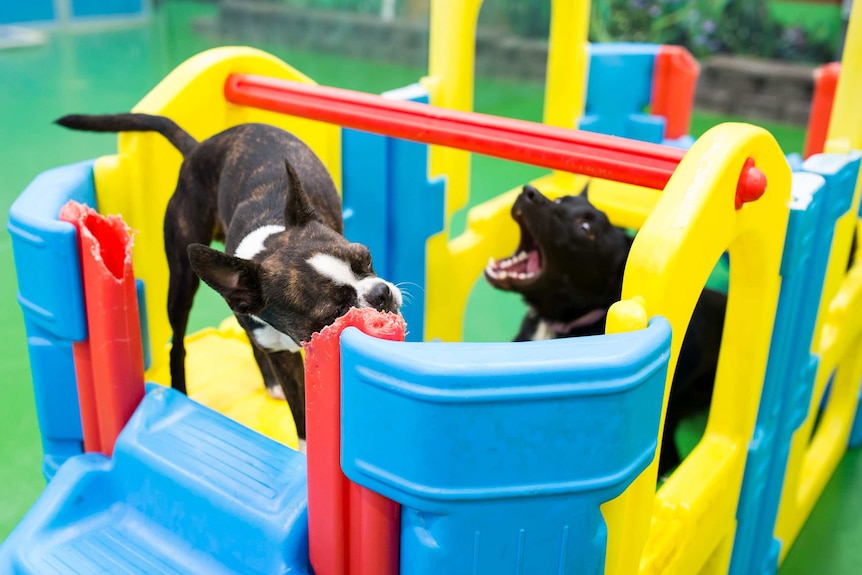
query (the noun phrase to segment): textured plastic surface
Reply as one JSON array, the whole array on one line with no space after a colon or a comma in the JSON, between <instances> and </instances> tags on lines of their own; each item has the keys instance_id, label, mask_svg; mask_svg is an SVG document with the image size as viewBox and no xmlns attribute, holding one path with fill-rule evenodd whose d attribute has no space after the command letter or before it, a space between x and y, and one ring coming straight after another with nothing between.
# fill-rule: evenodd
<instances>
[{"instance_id":1,"label":"textured plastic surface","mask_svg":"<svg viewBox=\"0 0 862 575\"><path fill-rule=\"evenodd\" d=\"M410 327L408 340L421 341L424 333L427 239L442 230L445 206L445 181L441 178L428 181L428 145L345 129L342 136L343 148L343 200L345 212L345 234L350 240L365 243L371 249L376 273L399 285L410 294L401 311ZM383 94L387 98L427 103L427 93L421 85L412 85Z\"/></svg>"},{"instance_id":2,"label":"textured plastic surface","mask_svg":"<svg viewBox=\"0 0 862 575\"><path fill-rule=\"evenodd\" d=\"M91 207L70 200L60 211L60 219L75 225L78 238L88 323L88 339L73 344L73 350L85 451L96 451L111 456L116 439L144 395L143 354L137 299L138 295L132 267L132 238L122 219L116 216L101 216Z\"/></svg>"},{"instance_id":3,"label":"textured plastic surface","mask_svg":"<svg viewBox=\"0 0 862 575\"><path fill-rule=\"evenodd\" d=\"M150 574L238 574L308 573L305 456L267 439L171 390L153 386L117 442L113 460L94 453L75 457L65 464L31 510L0 548L0 572L19 575L52 573L63 574L121 573Z\"/></svg>"},{"instance_id":4,"label":"textured plastic surface","mask_svg":"<svg viewBox=\"0 0 862 575\"><path fill-rule=\"evenodd\" d=\"M342 467L349 478L403 504L401 570L402 574L472 573L486 575L509 572L574 574L601 572L606 531L598 505L620 493L654 457L660 404L669 353L670 331L667 322L657 318L647 330L609 336L517 344L402 344L373 339L352 329L342 335Z\"/></svg>"},{"instance_id":5,"label":"textured plastic surface","mask_svg":"<svg viewBox=\"0 0 862 575\"><path fill-rule=\"evenodd\" d=\"M306 345L306 405L307 413L309 488L309 552L316 575L398 575L398 544L399 506L376 493L350 482L341 471L340 461L343 440L341 433L342 406L340 336L347 327L357 327L379 338L403 341L405 326L402 318L394 314L383 314L369 308L353 309L314 336Z\"/></svg>"},{"instance_id":6,"label":"textured plastic surface","mask_svg":"<svg viewBox=\"0 0 862 575\"><path fill-rule=\"evenodd\" d=\"M22 308L27 337L37 414L42 438L44 475L50 479L58 466L68 457L82 452L82 433L72 351L72 341L82 341L87 335L81 274L75 229L71 224L57 220L60 209L69 199L95 206L93 182L93 162L89 161L52 169L36 177L15 201L10 210L7 227L12 239L18 285L18 300Z\"/></svg>"}]
</instances>

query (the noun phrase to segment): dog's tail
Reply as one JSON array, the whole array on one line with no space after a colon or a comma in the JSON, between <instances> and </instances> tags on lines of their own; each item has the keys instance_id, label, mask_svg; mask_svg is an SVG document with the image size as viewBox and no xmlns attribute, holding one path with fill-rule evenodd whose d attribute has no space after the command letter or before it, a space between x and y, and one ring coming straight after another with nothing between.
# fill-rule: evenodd
<instances>
[{"instance_id":1,"label":"dog's tail","mask_svg":"<svg viewBox=\"0 0 862 575\"><path fill-rule=\"evenodd\" d=\"M170 119L162 116L134 113L125 113L123 114L91 115L67 115L57 119L54 123L71 129L98 132L123 132L128 131L151 132L157 132L163 136L181 152L185 158L198 143L194 138Z\"/></svg>"}]
</instances>

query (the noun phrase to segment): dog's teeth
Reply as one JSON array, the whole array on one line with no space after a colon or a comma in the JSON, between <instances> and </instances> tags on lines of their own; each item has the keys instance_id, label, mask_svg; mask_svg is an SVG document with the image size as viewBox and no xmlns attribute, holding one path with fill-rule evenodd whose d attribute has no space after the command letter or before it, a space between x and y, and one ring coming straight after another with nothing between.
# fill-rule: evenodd
<instances>
[{"instance_id":1,"label":"dog's teeth","mask_svg":"<svg viewBox=\"0 0 862 575\"><path fill-rule=\"evenodd\" d=\"M517 277L521 280L527 279L527 274L523 273L519 273Z\"/></svg>"}]
</instances>

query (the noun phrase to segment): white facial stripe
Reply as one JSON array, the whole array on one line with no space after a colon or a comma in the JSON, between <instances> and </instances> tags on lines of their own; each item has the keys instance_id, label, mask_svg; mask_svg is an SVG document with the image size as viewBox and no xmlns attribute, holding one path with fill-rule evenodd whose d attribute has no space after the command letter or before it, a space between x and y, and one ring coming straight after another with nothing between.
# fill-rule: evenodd
<instances>
[{"instance_id":1,"label":"white facial stripe","mask_svg":"<svg viewBox=\"0 0 862 575\"><path fill-rule=\"evenodd\" d=\"M337 284L356 287L359 281L348 264L342 260L331 255L317 253L306 262L313 267L317 272Z\"/></svg>"},{"instance_id":2,"label":"white facial stripe","mask_svg":"<svg viewBox=\"0 0 862 575\"><path fill-rule=\"evenodd\" d=\"M265 350L270 352L289 351L297 352L301 348L291 337L279 331L263 320L256 316L251 315L253 319L261 324L261 327L251 330L251 335L259 346Z\"/></svg>"},{"instance_id":3,"label":"white facial stripe","mask_svg":"<svg viewBox=\"0 0 862 575\"><path fill-rule=\"evenodd\" d=\"M264 243L267 238L273 235L284 231L286 227L279 225L265 225L253 231L243 238L236 249L234 255L239 258L249 260L253 258L265 249Z\"/></svg>"}]
</instances>

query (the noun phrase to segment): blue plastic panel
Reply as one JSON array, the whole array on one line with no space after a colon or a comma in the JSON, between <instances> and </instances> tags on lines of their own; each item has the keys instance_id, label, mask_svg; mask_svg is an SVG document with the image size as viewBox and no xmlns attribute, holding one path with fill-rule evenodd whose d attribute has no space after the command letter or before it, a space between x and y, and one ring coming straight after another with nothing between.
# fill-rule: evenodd
<instances>
[{"instance_id":1,"label":"blue plastic panel","mask_svg":"<svg viewBox=\"0 0 862 575\"><path fill-rule=\"evenodd\" d=\"M43 22L50 21L55 19L54 0L37 0L15 1L6 1L0 2L0 24L10 24L32 22Z\"/></svg>"},{"instance_id":2,"label":"blue plastic panel","mask_svg":"<svg viewBox=\"0 0 862 575\"><path fill-rule=\"evenodd\" d=\"M18 298L26 317L58 337L69 340L82 341L86 338L86 321L76 232L71 224L57 220L61 208L71 199L92 206L96 205L92 172L93 160L49 170L39 175L11 205L7 228L11 235L19 290Z\"/></svg>"},{"instance_id":3,"label":"blue plastic panel","mask_svg":"<svg viewBox=\"0 0 862 575\"><path fill-rule=\"evenodd\" d=\"M390 235L389 231L390 215L390 206L388 190L388 153L387 138L375 134L344 128L342 132L342 175L345 236L351 240L366 245L370 250L375 270L378 275L387 279L391 277L391 268L389 260Z\"/></svg>"},{"instance_id":4,"label":"blue plastic panel","mask_svg":"<svg viewBox=\"0 0 862 575\"><path fill-rule=\"evenodd\" d=\"M71 14L75 17L110 16L122 16L137 15L143 13L145 7L144 0L71 0Z\"/></svg>"},{"instance_id":5,"label":"blue plastic panel","mask_svg":"<svg viewBox=\"0 0 862 575\"><path fill-rule=\"evenodd\" d=\"M43 474L50 481L59 466L70 456L81 453L83 449L81 425L71 342L86 339L86 318L76 233L72 224L56 220L60 210L70 199L96 206L92 172L93 160L47 171L36 178L15 201L10 210L8 229L11 235L19 290L18 299L24 315L37 415L42 437L43 457Z\"/></svg>"},{"instance_id":6,"label":"blue plastic panel","mask_svg":"<svg viewBox=\"0 0 862 575\"><path fill-rule=\"evenodd\" d=\"M598 505L620 494L654 457L669 350L670 326L663 318L655 318L647 329L632 333L537 342L477 344L419 344L381 341L349 328L342 336L342 469L350 479L405 505L402 514L401 571L413 575L452 573L496 574L503 573L601 573L607 533Z\"/></svg>"},{"instance_id":7,"label":"blue plastic panel","mask_svg":"<svg viewBox=\"0 0 862 575\"><path fill-rule=\"evenodd\" d=\"M430 236L442 230L444 225L445 180L428 180L428 145L345 129L342 133L343 197L346 238L369 245L377 274L409 291L411 296L401 311L410 327L407 340L421 342L424 332L426 262L426 242ZM388 98L428 103L428 93L421 85L415 84L383 94Z\"/></svg>"},{"instance_id":8,"label":"blue plastic panel","mask_svg":"<svg viewBox=\"0 0 862 575\"><path fill-rule=\"evenodd\" d=\"M236 574L308 573L307 506L305 457L238 424L172 390L153 386L120 436L112 460L91 454L74 457L63 466L27 515L0 548L0 572L18 574L161 573L183 575L191 573Z\"/></svg>"},{"instance_id":9,"label":"blue plastic panel","mask_svg":"<svg viewBox=\"0 0 862 575\"><path fill-rule=\"evenodd\" d=\"M793 199L781 267L782 283L760 408L753 441L750 447L737 514L738 524L730 571L732 575L777 573L777 558L781 543L772 536L779 506L792 434L807 417L819 360L810 351L836 220L849 210L859 168L859 156L816 155L808 159L803 166L804 171L793 173Z\"/></svg>"},{"instance_id":10,"label":"blue plastic panel","mask_svg":"<svg viewBox=\"0 0 862 575\"><path fill-rule=\"evenodd\" d=\"M585 111L579 122L579 127L584 130L658 143L664 139L666 121L663 117L649 115L645 111L651 100L654 63L660 47L656 44L620 43L603 43L589 45L590 58Z\"/></svg>"}]
</instances>

